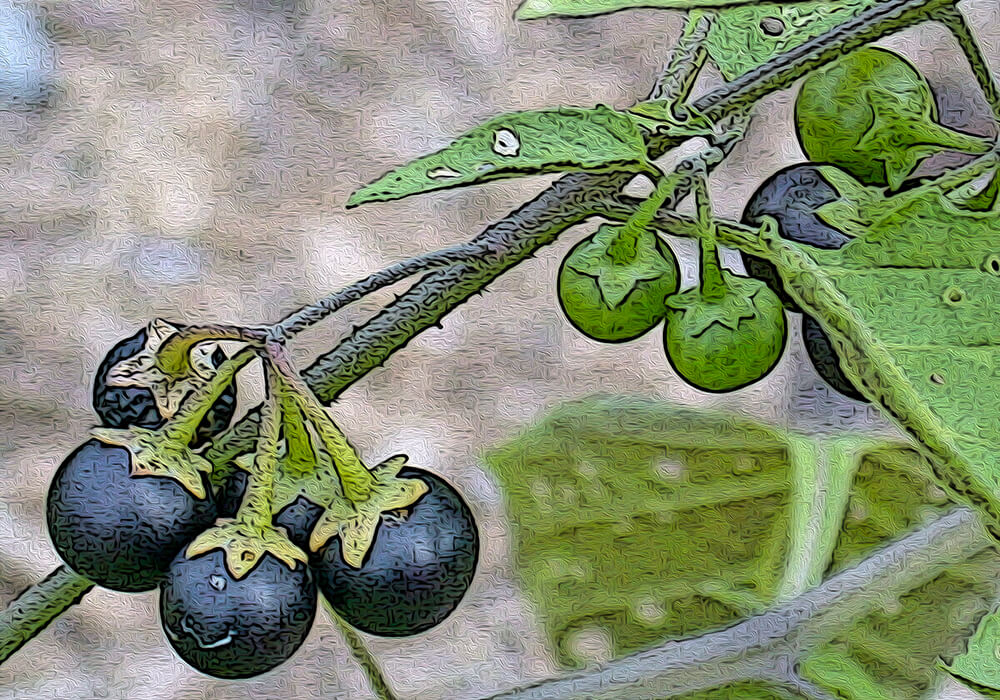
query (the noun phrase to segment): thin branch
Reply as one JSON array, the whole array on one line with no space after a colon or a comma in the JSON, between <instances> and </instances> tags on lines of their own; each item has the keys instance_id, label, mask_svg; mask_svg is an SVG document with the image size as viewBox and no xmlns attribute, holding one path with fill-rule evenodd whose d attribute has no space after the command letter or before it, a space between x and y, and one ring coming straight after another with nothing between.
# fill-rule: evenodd
<instances>
[{"instance_id":1,"label":"thin branch","mask_svg":"<svg viewBox=\"0 0 1000 700\"><path fill-rule=\"evenodd\" d=\"M79 602L94 585L91 581L78 575L65 566L59 566L43 580L26 589L0 613L0 664L4 661L49 624L52 620L71 606Z\"/></svg>"},{"instance_id":2,"label":"thin branch","mask_svg":"<svg viewBox=\"0 0 1000 700\"><path fill-rule=\"evenodd\" d=\"M672 48L670 57L660 76L647 99L680 102L687 99L697 77L707 58L707 50L703 47L715 18L713 14L701 14L693 22L690 13L684 31L677 44Z\"/></svg>"},{"instance_id":3,"label":"thin branch","mask_svg":"<svg viewBox=\"0 0 1000 700\"><path fill-rule=\"evenodd\" d=\"M341 634L348 645L355 659L361 667L373 692L379 700L397 700L378 663L354 628L341 618L325 598L322 598L323 605L337 626Z\"/></svg>"},{"instance_id":4,"label":"thin branch","mask_svg":"<svg viewBox=\"0 0 1000 700\"><path fill-rule=\"evenodd\" d=\"M685 694L748 678L772 679L786 658L795 659L829 640L850 621L858 619L877 607L885 595L899 595L927 581L947 568L994 544L971 509L960 507L876 553L857 566L837 574L818 587L785 604L733 626L704 636L669 643L615 661L596 671L550 681L495 696L495 700L550 700L625 697L637 700Z\"/></svg>"},{"instance_id":5,"label":"thin branch","mask_svg":"<svg viewBox=\"0 0 1000 700\"><path fill-rule=\"evenodd\" d=\"M289 315L271 328L271 333L275 338L283 340L290 338L302 330L318 322L347 305L377 290L396 283L416 274L470 260L479 252L476 248L467 244L459 245L414 257L392 265Z\"/></svg>"},{"instance_id":6,"label":"thin branch","mask_svg":"<svg viewBox=\"0 0 1000 700\"><path fill-rule=\"evenodd\" d=\"M977 39L971 29L963 13L956 6L947 6L935 14L935 18L947 27L953 35L964 53L991 109L996 122L1000 124L1000 90L996 77L990 68Z\"/></svg>"}]
</instances>

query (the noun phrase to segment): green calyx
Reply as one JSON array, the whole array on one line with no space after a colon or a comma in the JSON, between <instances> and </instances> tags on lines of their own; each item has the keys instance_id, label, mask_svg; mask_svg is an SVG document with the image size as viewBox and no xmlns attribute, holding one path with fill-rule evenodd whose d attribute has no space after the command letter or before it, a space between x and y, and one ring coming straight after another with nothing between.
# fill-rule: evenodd
<instances>
[{"instance_id":1,"label":"green calyx","mask_svg":"<svg viewBox=\"0 0 1000 700\"><path fill-rule=\"evenodd\" d=\"M741 388L760 379L773 369L782 355L787 335L787 329L782 301L763 281L733 274L720 267L716 242L716 224L713 218L706 177L703 172L695 181L694 192L700 232L700 285L670 296L665 300L668 308L664 333L664 346L668 361L681 378L696 388L710 392L725 392ZM774 227L773 219L767 226Z\"/></svg>"},{"instance_id":2,"label":"green calyx","mask_svg":"<svg viewBox=\"0 0 1000 700\"><path fill-rule=\"evenodd\" d=\"M397 477L406 462L406 456L396 455L369 470L319 401L285 362L274 362L268 357L268 401L261 419L261 433L255 455L243 455L235 460L236 465L249 473L247 490L229 535L239 546L239 555L252 559L256 552L268 551L292 566L292 551L283 534L276 539L271 519L301 496L324 510L310 533L310 549L317 552L334 537L339 538L342 555L346 563L358 569L374 539L376 529L383 513L411 506L427 492L427 486L421 480ZM248 545L245 535L252 531L261 537Z\"/></svg>"},{"instance_id":3,"label":"green calyx","mask_svg":"<svg viewBox=\"0 0 1000 700\"><path fill-rule=\"evenodd\" d=\"M723 269L722 276L727 292L720 297L707 297L702 287L691 288L667 298L668 311L664 334L664 344L668 360L680 377L696 388L710 392L732 391L756 382L770 372L780 359L787 337L787 327L782 305L777 295L759 280L735 275Z\"/></svg>"},{"instance_id":4,"label":"green calyx","mask_svg":"<svg viewBox=\"0 0 1000 700\"><path fill-rule=\"evenodd\" d=\"M829 66L812 74L804 81L795 103L796 129L804 152L812 161L832 163L845 170L867 185L886 186L895 191L924 159L940 151L951 150L973 154L985 154L992 146L987 140L948 128L937 122L937 112L930 87L922 75L902 56L882 48L865 47L848 54Z\"/></svg>"},{"instance_id":5,"label":"green calyx","mask_svg":"<svg viewBox=\"0 0 1000 700\"><path fill-rule=\"evenodd\" d=\"M597 232L574 247L563 261L558 278L558 292L560 303L567 317L576 328L593 339L606 342L622 342L634 339L646 333L662 320L666 312L664 299L678 289L679 269L676 258L667 243L649 229L640 230L632 237L622 235L624 227L604 224Z\"/></svg>"}]
</instances>

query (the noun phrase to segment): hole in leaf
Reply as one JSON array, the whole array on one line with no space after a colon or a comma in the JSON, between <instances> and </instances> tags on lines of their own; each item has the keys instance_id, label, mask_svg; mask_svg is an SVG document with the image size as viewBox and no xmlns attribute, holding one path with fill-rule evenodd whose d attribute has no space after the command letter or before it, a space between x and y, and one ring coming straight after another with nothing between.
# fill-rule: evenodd
<instances>
[{"instance_id":1,"label":"hole in leaf","mask_svg":"<svg viewBox=\"0 0 1000 700\"><path fill-rule=\"evenodd\" d=\"M995 275L1000 275L1000 255L994 254L987 258L984 266L986 271Z\"/></svg>"},{"instance_id":2,"label":"hole in leaf","mask_svg":"<svg viewBox=\"0 0 1000 700\"><path fill-rule=\"evenodd\" d=\"M598 663L605 663L613 659L613 642L610 631L604 626L596 624L575 630L569 634L566 643L567 648L575 657Z\"/></svg>"},{"instance_id":3,"label":"hole in leaf","mask_svg":"<svg viewBox=\"0 0 1000 700\"><path fill-rule=\"evenodd\" d=\"M509 156L516 156L519 152L521 145L519 140L515 134L509 129L498 129L494 135L494 143L493 150L500 155Z\"/></svg>"},{"instance_id":4,"label":"hole in leaf","mask_svg":"<svg viewBox=\"0 0 1000 700\"><path fill-rule=\"evenodd\" d=\"M779 17L766 17L760 21L760 28L765 35L774 37L781 36L785 30L785 24Z\"/></svg>"},{"instance_id":5,"label":"hole in leaf","mask_svg":"<svg viewBox=\"0 0 1000 700\"><path fill-rule=\"evenodd\" d=\"M427 177L431 179L447 179L459 177L462 174L446 167L441 167L427 171Z\"/></svg>"},{"instance_id":6,"label":"hole in leaf","mask_svg":"<svg viewBox=\"0 0 1000 700\"><path fill-rule=\"evenodd\" d=\"M943 297L945 302L951 305L956 305L960 303L964 300L964 292L960 289L956 287L950 287L945 290Z\"/></svg>"}]
</instances>

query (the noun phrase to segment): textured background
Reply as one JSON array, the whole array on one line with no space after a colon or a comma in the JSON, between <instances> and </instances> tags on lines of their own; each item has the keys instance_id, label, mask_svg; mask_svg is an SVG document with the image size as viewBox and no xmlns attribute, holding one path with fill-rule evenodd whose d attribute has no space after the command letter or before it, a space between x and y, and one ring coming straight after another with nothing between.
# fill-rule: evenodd
<instances>
[{"instance_id":1,"label":"textured background","mask_svg":"<svg viewBox=\"0 0 1000 700\"><path fill-rule=\"evenodd\" d=\"M91 428L91 376L108 348L152 318L256 323L276 320L296 307L394 261L467 239L552 181L548 176L457 190L344 212L342 205L353 188L500 112L561 104L626 106L647 93L681 25L677 14L640 10L599 18L514 23L512 0L406 0L372 3L242 0L226 2L74 0L28 3L0 0L0 463L0 599L3 603L58 564L44 528L44 496L51 473ZM557 263L594 223L567 232L556 245L512 271L348 391L334 408L338 420L369 461L402 451L453 481L475 508L484 540L482 567L463 606L439 628L411 640L370 640L400 696L411 698L475 697L556 672L528 605L512 581L501 494L476 457L558 402L603 390L642 393L689 403L722 405L808 431L850 426L885 428L871 412L827 393L807 363L795 329L779 368L759 384L727 397L708 397L685 386L669 371L657 332L624 347L599 345L577 335L561 315L553 296ZM0 697L54 698L369 697L365 682L333 626L322 615L295 660L254 681L226 682L203 678L174 657L156 622L156 594L123 595L96 590L0 668ZM802 159L789 125L793 90L763 101L749 137L712 179L717 213L736 219L755 186L771 172ZM986 107L946 32L929 24L881 42L913 58L934 85L946 124L988 134ZM302 367L392 298L393 289L374 295L303 335L295 350ZM995 67L1000 57L1000 10L992 0L963 3ZM692 246L680 245L690 280Z\"/></svg>"}]
</instances>

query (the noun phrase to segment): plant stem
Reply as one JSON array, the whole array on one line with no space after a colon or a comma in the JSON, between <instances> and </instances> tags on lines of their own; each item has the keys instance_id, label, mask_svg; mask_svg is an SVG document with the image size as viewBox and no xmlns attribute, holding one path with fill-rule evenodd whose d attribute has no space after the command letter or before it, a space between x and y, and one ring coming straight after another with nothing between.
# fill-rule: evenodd
<instances>
[{"instance_id":1,"label":"plant stem","mask_svg":"<svg viewBox=\"0 0 1000 700\"><path fill-rule=\"evenodd\" d=\"M367 678L373 692L379 700L398 700L384 676L378 663L354 628L345 622L332 607L326 599L321 597L325 608L330 616L337 626L342 636L347 643L353 656L361 667Z\"/></svg>"},{"instance_id":2,"label":"plant stem","mask_svg":"<svg viewBox=\"0 0 1000 700\"><path fill-rule=\"evenodd\" d=\"M687 173L676 171L666 176L650 163L656 189L638 206L633 214L618 230L608 248L608 253L615 263L626 264L634 261L638 251L638 239L647 229L664 203L669 200L675 200L678 191L686 186L688 179Z\"/></svg>"},{"instance_id":3,"label":"plant stem","mask_svg":"<svg viewBox=\"0 0 1000 700\"><path fill-rule=\"evenodd\" d=\"M216 371L208 382L198 385L165 426L164 430L181 444L189 444L194 437L204 417L224 391L232 382L237 372L257 356L256 348L244 348L233 357L225 361Z\"/></svg>"},{"instance_id":4,"label":"plant stem","mask_svg":"<svg viewBox=\"0 0 1000 700\"><path fill-rule=\"evenodd\" d=\"M995 120L995 129L1000 129L1000 90L995 76L989 66L978 42L962 12L953 5L948 5L935 13L934 17L948 28L955 38L965 55L991 109Z\"/></svg>"},{"instance_id":5,"label":"plant stem","mask_svg":"<svg viewBox=\"0 0 1000 700\"><path fill-rule=\"evenodd\" d=\"M709 301L719 301L725 298L727 292L727 288L721 268L716 241L716 226L713 216L707 185L707 173L699 172L695 179L694 195L696 203L698 227L699 231L701 291L703 298Z\"/></svg>"},{"instance_id":6,"label":"plant stem","mask_svg":"<svg viewBox=\"0 0 1000 700\"><path fill-rule=\"evenodd\" d=\"M64 565L58 567L43 580L29 587L24 591L0 613L0 664L4 661L42 630L53 620L71 606L79 602L94 586L93 582L77 574Z\"/></svg>"},{"instance_id":7,"label":"plant stem","mask_svg":"<svg viewBox=\"0 0 1000 700\"><path fill-rule=\"evenodd\" d=\"M273 512L274 488L281 415L278 404L277 385L281 380L270 363L265 363L265 393L267 397L262 407L260 436L254 462L249 473L245 494L237 517L260 530L271 528Z\"/></svg>"},{"instance_id":8,"label":"plant stem","mask_svg":"<svg viewBox=\"0 0 1000 700\"><path fill-rule=\"evenodd\" d=\"M375 484L375 479L345 435L307 385L301 380L292 367L285 353L283 344L271 349L278 379L287 394L299 407L307 419L318 433L325 449L332 461L340 482L344 496L353 503L357 504L368 499Z\"/></svg>"},{"instance_id":9,"label":"plant stem","mask_svg":"<svg viewBox=\"0 0 1000 700\"><path fill-rule=\"evenodd\" d=\"M704 47L704 43L715 20L715 14L707 12L690 12L681 36L673 48L668 62L647 99L651 101L667 100L679 106L686 101L695 83L697 76L707 59L707 51Z\"/></svg>"},{"instance_id":10,"label":"plant stem","mask_svg":"<svg viewBox=\"0 0 1000 700\"><path fill-rule=\"evenodd\" d=\"M288 315L281 321L270 327L269 332L273 338L281 340L288 339L325 318L348 304L384 287L394 284L420 272L425 272L465 261L476 254L477 250L468 244L461 244L452 247L414 257L395 264L371 275L315 303L304 307Z\"/></svg>"}]
</instances>

